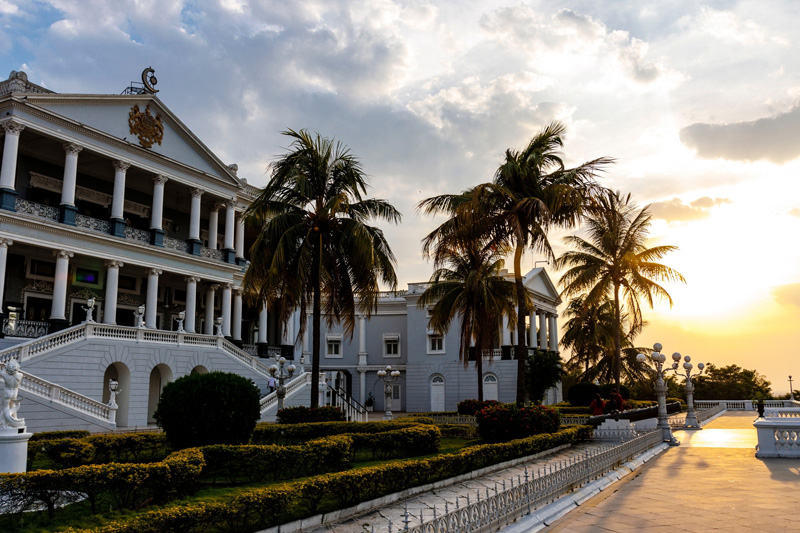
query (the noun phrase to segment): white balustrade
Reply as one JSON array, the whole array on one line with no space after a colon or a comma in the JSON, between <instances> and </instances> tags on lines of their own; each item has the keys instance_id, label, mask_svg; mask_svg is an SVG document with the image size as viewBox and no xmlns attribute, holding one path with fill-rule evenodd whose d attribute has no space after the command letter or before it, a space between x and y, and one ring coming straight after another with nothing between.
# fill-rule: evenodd
<instances>
[{"instance_id":1,"label":"white balustrade","mask_svg":"<svg viewBox=\"0 0 800 533\"><path fill-rule=\"evenodd\" d=\"M311 373L307 372L303 372L295 377L292 381L288 382L285 386L286 390L286 398L290 397L294 392L308 384L310 387L311 377ZM277 407L278 401L277 392L275 390L261 398L260 403L260 411L262 415L272 408Z\"/></svg>"},{"instance_id":2,"label":"white balustrade","mask_svg":"<svg viewBox=\"0 0 800 533\"><path fill-rule=\"evenodd\" d=\"M800 458L800 417L768 418L757 418L753 425L757 429L758 443L756 457L761 458L773 458L777 457Z\"/></svg>"},{"instance_id":3,"label":"white balustrade","mask_svg":"<svg viewBox=\"0 0 800 533\"><path fill-rule=\"evenodd\" d=\"M800 418L800 409L796 408L785 408L781 407L773 407L765 409L764 416L766 418Z\"/></svg>"}]
</instances>

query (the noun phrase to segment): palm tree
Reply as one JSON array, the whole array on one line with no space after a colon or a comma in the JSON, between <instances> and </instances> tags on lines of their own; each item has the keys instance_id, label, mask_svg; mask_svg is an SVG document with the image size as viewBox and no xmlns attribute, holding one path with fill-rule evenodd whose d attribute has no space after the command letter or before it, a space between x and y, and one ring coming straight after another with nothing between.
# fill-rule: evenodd
<instances>
[{"instance_id":1,"label":"palm tree","mask_svg":"<svg viewBox=\"0 0 800 533\"><path fill-rule=\"evenodd\" d=\"M267 301L271 308L277 309L280 322L286 325L295 309L306 310L311 304L313 324L311 406L318 407L318 394L321 335L321 316L325 314L327 324L341 323L346 334L352 338L356 311L369 317L378 304L380 282L395 290L397 283L394 267L395 259L381 230L366 223L374 218L398 223L402 215L385 200L364 198L368 182L359 162L343 144L306 132L289 130L282 133L293 139L288 153L270 165L271 180L245 213L247 223L260 229L251 251L251 263L244 277L244 288L254 302ZM306 312L300 314L300 336L306 331Z\"/></svg>"},{"instance_id":2,"label":"palm tree","mask_svg":"<svg viewBox=\"0 0 800 533\"><path fill-rule=\"evenodd\" d=\"M592 196L600 190L595 181L596 174L613 159L599 158L571 169L566 169L560 154L565 126L558 122L553 122L535 135L522 151L506 150L504 161L497 170L492 182L479 185L458 195L443 195L425 200L417 206L427 214L443 212L451 214L450 224L444 224L427 236L424 242L426 249L443 233L458 231L459 225L477 225L485 229L491 240L510 244L514 250L514 273L517 296L517 329L515 355L518 362L517 387L517 403L524 403L526 389L525 378L526 348L525 319L536 310L527 305L526 290L523 283L521 259L526 247L543 254L547 259L555 259L546 232L553 227L569 228L576 225Z\"/></svg>"},{"instance_id":3,"label":"palm tree","mask_svg":"<svg viewBox=\"0 0 800 533\"><path fill-rule=\"evenodd\" d=\"M585 293L585 305L599 305L605 300L613 301L614 365L614 381L619 393L621 352L623 347L623 306L627 311L631 329L641 328L643 323L639 299L643 298L652 309L654 298L663 298L673 305L669 293L655 281L685 281L682 275L673 269L657 262L661 258L678 247L665 245L647 248L645 244L648 236L651 218L647 206L639 210L629 195L623 197L620 192L607 191L598 197L596 206L586 218L588 241L578 236L569 236L564 239L565 243L575 249L564 253L555 263L557 269L569 268L559 280L564 287L563 294L568 296Z\"/></svg>"},{"instance_id":4,"label":"palm tree","mask_svg":"<svg viewBox=\"0 0 800 533\"><path fill-rule=\"evenodd\" d=\"M433 253L435 270L426 289L418 299L418 307L433 305L428 327L443 335L448 330L453 319L458 316L460 323L460 343L459 356L465 367L469 364L469 347L474 343L476 367L478 376L478 399L483 402L483 354L499 345L501 320L506 315L513 324L515 305L515 286L503 276L504 257L508 251L504 248L495 246L473 236L459 235L459 238L452 238L438 242Z\"/></svg>"}]
</instances>

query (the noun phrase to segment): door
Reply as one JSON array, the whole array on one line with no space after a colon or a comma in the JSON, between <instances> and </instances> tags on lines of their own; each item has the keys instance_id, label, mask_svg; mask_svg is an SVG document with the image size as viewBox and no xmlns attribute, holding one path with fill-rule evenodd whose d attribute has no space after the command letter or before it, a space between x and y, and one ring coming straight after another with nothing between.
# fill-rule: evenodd
<instances>
[{"instance_id":1,"label":"door","mask_svg":"<svg viewBox=\"0 0 800 533\"><path fill-rule=\"evenodd\" d=\"M445 379L441 376L437 375L432 378L431 383L431 412L440 412L445 411Z\"/></svg>"},{"instance_id":2,"label":"door","mask_svg":"<svg viewBox=\"0 0 800 533\"><path fill-rule=\"evenodd\" d=\"M484 400L491 400L498 401L498 381L496 376L492 374L486 374L483 379L483 390Z\"/></svg>"}]
</instances>

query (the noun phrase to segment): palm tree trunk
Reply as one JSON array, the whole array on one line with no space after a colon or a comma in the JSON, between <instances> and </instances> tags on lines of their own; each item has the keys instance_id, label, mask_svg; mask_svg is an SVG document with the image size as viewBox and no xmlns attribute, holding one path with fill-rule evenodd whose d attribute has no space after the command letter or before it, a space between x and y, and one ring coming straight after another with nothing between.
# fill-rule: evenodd
<instances>
[{"instance_id":1,"label":"palm tree trunk","mask_svg":"<svg viewBox=\"0 0 800 533\"><path fill-rule=\"evenodd\" d=\"M478 400L482 403L484 399L483 382L483 349L480 345L476 343L476 367L478 379Z\"/></svg>"},{"instance_id":2,"label":"palm tree trunk","mask_svg":"<svg viewBox=\"0 0 800 533\"><path fill-rule=\"evenodd\" d=\"M517 342L515 348L515 356L517 359L517 382L516 403L520 405L524 404L526 395L525 378L525 369L527 356L526 349L525 321L528 311L526 306L525 289L523 282L521 270L521 261L523 249L520 237L515 249L514 264L518 311L517 332Z\"/></svg>"},{"instance_id":3,"label":"palm tree trunk","mask_svg":"<svg viewBox=\"0 0 800 533\"><path fill-rule=\"evenodd\" d=\"M317 255L312 261L312 274L311 279L314 284L313 293L313 314L312 361L311 398L311 408L319 407L319 384L320 362L321 340L321 305L320 270L319 259Z\"/></svg>"},{"instance_id":4,"label":"palm tree trunk","mask_svg":"<svg viewBox=\"0 0 800 533\"><path fill-rule=\"evenodd\" d=\"M614 346L614 376L616 391L619 395L621 392L620 369L621 361L621 312L619 298L619 285L615 283L614 303L615 303L614 326L615 331Z\"/></svg>"}]
</instances>

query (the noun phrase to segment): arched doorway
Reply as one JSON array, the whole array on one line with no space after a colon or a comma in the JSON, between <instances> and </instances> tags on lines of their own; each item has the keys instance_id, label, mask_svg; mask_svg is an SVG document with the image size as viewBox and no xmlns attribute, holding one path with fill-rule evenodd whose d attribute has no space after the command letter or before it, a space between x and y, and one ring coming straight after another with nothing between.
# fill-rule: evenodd
<instances>
[{"instance_id":1,"label":"arched doorway","mask_svg":"<svg viewBox=\"0 0 800 533\"><path fill-rule=\"evenodd\" d=\"M497 377L493 374L486 374L483 378L483 392L484 400L491 400L498 401L498 381Z\"/></svg>"},{"instance_id":2,"label":"arched doorway","mask_svg":"<svg viewBox=\"0 0 800 533\"><path fill-rule=\"evenodd\" d=\"M172 371L166 364L157 364L152 370L150 374L149 387L148 412L148 423L155 423L153 416L157 408L159 399L164 386L172 380Z\"/></svg>"},{"instance_id":3,"label":"arched doorway","mask_svg":"<svg viewBox=\"0 0 800 533\"><path fill-rule=\"evenodd\" d=\"M434 375L431 380L431 412L440 412L445 411L445 380L443 376L439 375Z\"/></svg>"},{"instance_id":4,"label":"arched doorway","mask_svg":"<svg viewBox=\"0 0 800 533\"><path fill-rule=\"evenodd\" d=\"M129 396L130 392L130 372L127 366L120 362L114 362L105 369L102 385L102 399L103 403L108 404L110 400L110 392L108 387L110 378L117 381L119 385L119 391L116 398L116 402L118 406L116 417L116 427L128 427Z\"/></svg>"},{"instance_id":5,"label":"arched doorway","mask_svg":"<svg viewBox=\"0 0 800 533\"><path fill-rule=\"evenodd\" d=\"M191 370L190 375L203 374L207 374L208 370L205 366L201 365L197 365Z\"/></svg>"}]
</instances>

